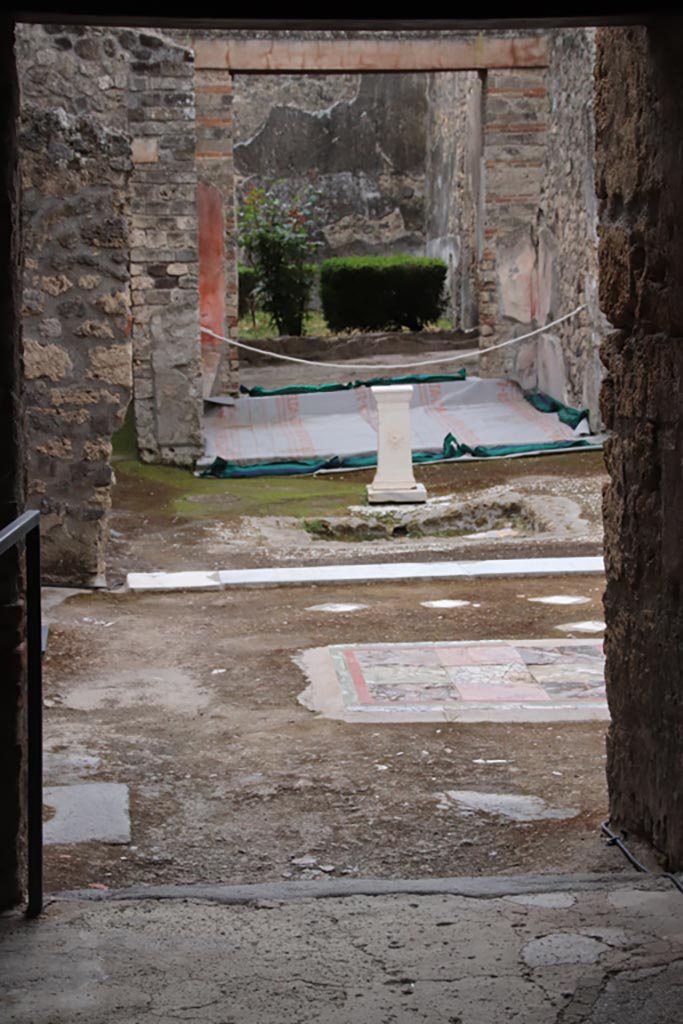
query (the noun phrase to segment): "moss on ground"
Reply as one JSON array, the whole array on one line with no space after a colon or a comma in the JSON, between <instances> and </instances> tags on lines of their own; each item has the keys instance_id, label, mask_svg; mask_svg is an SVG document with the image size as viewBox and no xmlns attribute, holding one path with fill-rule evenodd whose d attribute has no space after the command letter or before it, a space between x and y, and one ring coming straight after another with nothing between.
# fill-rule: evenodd
<instances>
[{"instance_id":1,"label":"moss on ground","mask_svg":"<svg viewBox=\"0 0 683 1024\"><path fill-rule=\"evenodd\" d=\"M134 511L143 511L155 516L194 519L234 519L244 516L290 516L300 518L312 516L332 516L345 514L349 505L365 501L366 474L356 474L351 477L283 477L224 480L196 477L189 470L173 467L145 464L135 459L119 459L115 465L117 484L114 494L115 505Z\"/></svg>"}]
</instances>

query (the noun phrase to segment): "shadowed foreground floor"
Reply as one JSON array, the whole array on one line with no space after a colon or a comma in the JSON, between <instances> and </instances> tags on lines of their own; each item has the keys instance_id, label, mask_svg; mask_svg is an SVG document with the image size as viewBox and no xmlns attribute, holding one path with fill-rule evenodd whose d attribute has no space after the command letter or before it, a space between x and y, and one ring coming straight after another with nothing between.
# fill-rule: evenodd
<instances>
[{"instance_id":1,"label":"shadowed foreground floor","mask_svg":"<svg viewBox=\"0 0 683 1024\"><path fill-rule=\"evenodd\" d=\"M679 1020L683 979L683 897L667 882L625 874L607 879L594 876L528 876L384 883L369 881L286 883L236 887L145 887L96 897L72 894L51 904L42 920L27 922L16 913L0 918L0 996L6 1021L36 1024L128 1024L196 1021L211 1024L381 1024L409 1022L563 1024L673 1024Z\"/></svg>"}]
</instances>

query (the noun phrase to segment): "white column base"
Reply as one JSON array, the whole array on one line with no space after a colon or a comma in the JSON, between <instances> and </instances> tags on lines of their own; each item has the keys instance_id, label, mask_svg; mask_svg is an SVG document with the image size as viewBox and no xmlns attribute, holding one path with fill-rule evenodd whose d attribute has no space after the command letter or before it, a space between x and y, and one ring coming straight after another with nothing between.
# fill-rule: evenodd
<instances>
[{"instance_id":1,"label":"white column base","mask_svg":"<svg viewBox=\"0 0 683 1024\"><path fill-rule=\"evenodd\" d=\"M370 504L411 503L424 503L427 499L427 492L423 484L417 483L410 487L402 488L398 487L394 488L378 488L372 483L367 485L367 499Z\"/></svg>"},{"instance_id":2,"label":"white column base","mask_svg":"<svg viewBox=\"0 0 683 1024\"><path fill-rule=\"evenodd\" d=\"M411 440L410 406L413 385L383 385L371 387L376 401L378 416L378 446L377 469L372 483L367 486L368 503L372 504L393 503L424 503L427 499L427 493L424 486L415 481L412 463Z\"/></svg>"}]
</instances>

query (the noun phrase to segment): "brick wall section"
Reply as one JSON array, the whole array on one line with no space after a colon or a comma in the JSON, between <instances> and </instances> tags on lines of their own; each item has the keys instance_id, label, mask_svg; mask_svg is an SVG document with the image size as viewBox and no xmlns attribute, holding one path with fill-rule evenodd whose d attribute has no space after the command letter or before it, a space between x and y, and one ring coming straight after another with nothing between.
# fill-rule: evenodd
<instances>
[{"instance_id":1,"label":"brick wall section","mask_svg":"<svg viewBox=\"0 0 683 1024\"><path fill-rule=\"evenodd\" d=\"M204 234L222 228L222 237L216 241L222 243L221 312L211 309L211 295L204 295L204 283L209 276L218 281L218 268L209 266L206 274L203 267L204 256L200 257L200 322L226 337L236 330L238 317L238 281L236 239L234 160L233 151L233 82L228 72L197 69L195 73L197 139L196 157L198 182L214 197L214 203L208 209L220 208L220 225L209 224L200 216L200 252L206 251L201 244ZM224 394L237 389L239 365L238 350L202 335L203 388L205 396L218 393ZM215 247L208 246L207 261L212 260Z\"/></svg>"},{"instance_id":2,"label":"brick wall section","mask_svg":"<svg viewBox=\"0 0 683 1024\"><path fill-rule=\"evenodd\" d=\"M603 415L613 435L605 451L611 480L604 499L607 585L605 598L607 691L612 721L609 734L607 769L612 825L648 839L664 853L669 870L683 870L683 783L681 773L683 742L683 474L683 291L680 286L683 257L683 38L680 21L649 32L641 28L598 31L596 85L597 184L600 203L600 301L615 330L603 345L602 353L608 372L602 391Z\"/></svg>"},{"instance_id":3,"label":"brick wall section","mask_svg":"<svg viewBox=\"0 0 683 1024\"><path fill-rule=\"evenodd\" d=\"M548 112L546 68L536 69L489 71L486 76L484 103L484 236L482 257L479 269L480 297L480 346L485 347L530 329L538 313L536 257L536 225L542 187ZM514 361L510 348L480 358L480 373L487 376L506 375L512 370Z\"/></svg>"},{"instance_id":4,"label":"brick wall section","mask_svg":"<svg viewBox=\"0 0 683 1024\"><path fill-rule=\"evenodd\" d=\"M18 91L11 25L3 15L0 19L0 149L3 155L0 170L0 259L2 263L0 282L0 422L2 426L3 450L0 465L0 527L5 526L24 510L25 450L23 404L21 392L20 271L19 204L16 126L18 110ZM0 700L0 910L20 901L24 884L25 856L24 828L25 814L25 653L24 586L20 554L14 549L0 558L0 662L2 666Z\"/></svg>"},{"instance_id":5,"label":"brick wall section","mask_svg":"<svg viewBox=\"0 0 683 1024\"><path fill-rule=\"evenodd\" d=\"M193 71L190 51L154 33L128 30L26 25L19 28L19 50L23 103L86 118L131 138L134 163L130 182L129 231L133 247L129 270L136 283L132 291L136 429L141 456L149 460L189 464L200 449L201 386L200 381L196 220L196 172L194 166L194 136Z\"/></svg>"},{"instance_id":6,"label":"brick wall section","mask_svg":"<svg viewBox=\"0 0 683 1024\"><path fill-rule=\"evenodd\" d=\"M481 120L482 76L475 72L444 73L430 75L428 90L428 115L425 179L425 234L427 255L443 259L448 265L449 312L457 326L468 329L478 325L478 265L481 248L481 182L482 126Z\"/></svg>"},{"instance_id":7,"label":"brick wall section","mask_svg":"<svg viewBox=\"0 0 683 1024\"><path fill-rule=\"evenodd\" d=\"M132 142L133 168L131 179L131 258L135 419L139 452L143 460L190 466L201 451L201 370L199 328L196 150L193 52L155 36L143 36L143 45L128 65L127 115Z\"/></svg>"},{"instance_id":8,"label":"brick wall section","mask_svg":"<svg viewBox=\"0 0 683 1024\"><path fill-rule=\"evenodd\" d=\"M90 585L104 582L107 517L111 501L111 436L122 423L131 393L130 292L128 282L128 237L126 187L130 166L128 138L84 118L24 105L21 132L25 260L24 277L24 364L29 452L29 504L42 512L43 565L45 581Z\"/></svg>"}]
</instances>

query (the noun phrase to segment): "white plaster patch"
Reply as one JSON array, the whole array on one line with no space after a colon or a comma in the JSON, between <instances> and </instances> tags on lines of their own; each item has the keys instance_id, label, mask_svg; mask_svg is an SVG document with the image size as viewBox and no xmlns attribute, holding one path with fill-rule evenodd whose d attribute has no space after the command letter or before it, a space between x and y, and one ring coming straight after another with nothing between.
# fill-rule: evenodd
<instances>
[{"instance_id":1,"label":"white plaster patch","mask_svg":"<svg viewBox=\"0 0 683 1024\"><path fill-rule=\"evenodd\" d=\"M568 632L574 632L572 631L594 633L603 632L605 628L605 623L600 620L587 620L585 621L575 622L562 624L555 627L556 629Z\"/></svg>"},{"instance_id":2,"label":"white plaster patch","mask_svg":"<svg viewBox=\"0 0 683 1024\"><path fill-rule=\"evenodd\" d=\"M221 584L218 572L194 571L182 571L170 573L163 572L143 573L129 573L127 577L127 585L130 590L139 591L150 590L154 591L195 589L218 589Z\"/></svg>"},{"instance_id":3,"label":"white plaster patch","mask_svg":"<svg viewBox=\"0 0 683 1024\"><path fill-rule=\"evenodd\" d=\"M556 932L531 941L523 948L522 957L527 966L532 967L549 966L563 964L591 964L596 963L601 955L609 949L608 945L592 937L573 932Z\"/></svg>"},{"instance_id":4,"label":"white plaster patch","mask_svg":"<svg viewBox=\"0 0 683 1024\"><path fill-rule=\"evenodd\" d=\"M91 782L63 786L45 787L42 802L55 813L44 824L44 840L46 844L60 844L95 841L117 844L128 844L131 838L128 786L118 783Z\"/></svg>"},{"instance_id":5,"label":"white plaster patch","mask_svg":"<svg viewBox=\"0 0 683 1024\"><path fill-rule=\"evenodd\" d=\"M471 605L471 602L466 600L446 599L438 599L440 600L422 601L421 606L428 608L435 608L439 609L463 607Z\"/></svg>"},{"instance_id":6,"label":"white plaster patch","mask_svg":"<svg viewBox=\"0 0 683 1024\"><path fill-rule=\"evenodd\" d=\"M442 811L456 809L465 814L480 812L496 815L517 821L532 821L550 819L565 819L574 817L580 812L575 808L550 808L541 797L513 794L450 790L435 794L438 801L437 808Z\"/></svg>"},{"instance_id":7,"label":"white plaster patch","mask_svg":"<svg viewBox=\"0 0 683 1024\"><path fill-rule=\"evenodd\" d=\"M534 893L505 897L508 901L526 906L556 909L564 909L572 907L576 902L576 897L572 893L564 892L551 892L547 893Z\"/></svg>"},{"instance_id":8,"label":"white plaster patch","mask_svg":"<svg viewBox=\"0 0 683 1024\"><path fill-rule=\"evenodd\" d=\"M307 610L314 611L319 611L331 613L346 613L366 609L368 606L364 604L346 603L327 603L308 607Z\"/></svg>"},{"instance_id":9,"label":"white plaster patch","mask_svg":"<svg viewBox=\"0 0 683 1024\"><path fill-rule=\"evenodd\" d=\"M543 597L533 597L526 599L531 602L555 605L573 605L577 604L590 603L590 598L581 596L565 595L551 595Z\"/></svg>"},{"instance_id":10,"label":"white plaster patch","mask_svg":"<svg viewBox=\"0 0 683 1024\"><path fill-rule=\"evenodd\" d=\"M465 534L463 539L470 540L486 540L506 538L520 536L520 531L514 528L503 528L501 529L493 529L476 533Z\"/></svg>"}]
</instances>

